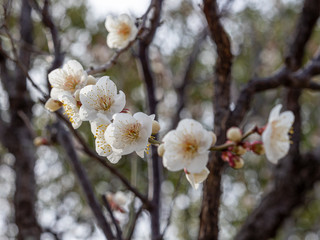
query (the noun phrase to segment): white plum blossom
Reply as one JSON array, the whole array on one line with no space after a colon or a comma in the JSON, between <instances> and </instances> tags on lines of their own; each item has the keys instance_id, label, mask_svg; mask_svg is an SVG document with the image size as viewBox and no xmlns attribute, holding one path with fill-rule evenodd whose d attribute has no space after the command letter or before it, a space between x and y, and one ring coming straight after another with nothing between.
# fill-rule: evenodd
<instances>
[{"instance_id":1,"label":"white plum blossom","mask_svg":"<svg viewBox=\"0 0 320 240\"><path fill-rule=\"evenodd\" d=\"M56 69L50 72L48 76L49 81L52 87L50 95L53 99L58 100L61 95L68 94L68 93L73 94L78 90L86 86L87 82L87 74L84 70L82 66L78 61L74 60L70 60L60 69Z\"/></svg>"},{"instance_id":2,"label":"white plum blossom","mask_svg":"<svg viewBox=\"0 0 320 240\"><path fill-rule=\"evenodd\" d=\"M79 115L79 111L81 104L78 100L77 102L74 97L70 94L66 94L59 97L59 101L62 102L65 113L68 116L69 120L72 124L73 128L77 129L82 124L82 120L81 120Z\"/></svg>"},{"instance_id":3,"label":"white plum blossom","mask_svg":"<svg viewBox=\"0 0 320 240\"><path fill-rule=\"evenodd\" d=\"M277 164L278 160L285 156L288 152L290 147L289 131L294 121L294 114L290 111L286 111L280 114L280 112L282 105L278 103L271 111L269 117L268 123L262 135L262 139L264 146L267 159L271 162Z\"/></svg>"},{"instance_id":4,"label":"white plum blossom","mask_svg":"<svg viewBox=\"0 0 320 240\"><path fill-rule=\"evenodd\" d=\"M111 123L110 120L101 114L98 114L98 118L93 121L90 122L91 126L91 131L95 138L95 143L96 151L98 155L107 157L110 162L112 163L116 163L120 160L121 156L113 152L111 146L106 142L105 137L105 132L109 124Z\"/></svg>"},{"instance_id":5,"label":"white plum blossom","mask_svg":"<svg viewBox=\"0 0 320 240\"><path fill-rule=\"evenodd\" d=\"M113 121L106 130L105 135L106 142L111 146L113 151L118 154L124 155L129 154L135 151L140 157L144 158L144 152L148 144L148 140L151 135L152 131L152 123L154 119L154 115L149 116L141 112L138 112L133 115L126 113L118 113L113 116Z\"/></svg>"},{"instance_id":6,"label":"white plum blossom","mask_svg":"<svg viewBox=\"0 0 320 240\"><path fill-rule=\"evenodd\" d=\"M125 105L125 94L120 90L118 95L117 88L114 82L110 80L108 76L104 76L98 80L98 82L94 85L89 85L81 89L80 94L80 100L82 104L80 111L80 115L82 120L93 120L97 118L97 114L100 113L106 116L111 121L113 114L118 113L122 111Z\"/></svg>"},{"instance_id":7,"label":"white plum blossom","mask_svg":"<svg viewBox=\"0 0 320 240\"><path fill-rule=\"evenodd\" d=\"M198 189L199 185L206 179L210 172L207 167L200 172L198 173L186 173L186 177L189 182L194 189Z\"/></svg>"},{"instance_id":8,"label":"white plum blossom","mask_svg":"<svg viewBox=\"0 0 320 240\"><path fill-rule=\"evenodd\" d=\"M176 130L173 130L167 133L163 139L164 145L163 165L171 171L177 171L185 168L188 172L193 173L200 173L205 168L208 161L209 148L211 147L213 139L212 133L204 129L200 123L194 120L190 119L185 119L180 121Z\"/></svg>"},{"instance_id":9,"label":"white plum blossom","mask_svg":"<svg viewBox=\"0 0 320 240\"><path fill-rule=\"evenodd\" d=\"M129 43L130 41L134 40L138 32L138 30L133 20L126 14L121 14L120 16L116 17L111 16L107 16L105 23L106 28L109 33L107 37L107 45L111 48L121 49L126 47Z\"/></svg>"}]
</instances>

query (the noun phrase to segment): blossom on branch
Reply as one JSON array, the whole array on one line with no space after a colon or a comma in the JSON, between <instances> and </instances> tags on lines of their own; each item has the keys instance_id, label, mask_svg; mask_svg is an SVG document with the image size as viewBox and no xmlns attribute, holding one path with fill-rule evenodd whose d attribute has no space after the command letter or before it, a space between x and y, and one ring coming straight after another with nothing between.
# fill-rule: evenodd
<instances>
[{"instance_id":1,"label":"blossom on branch","mask_svg":"<svg viewBox=\"0 0 320 240\"><path fill-rule=\"evenodd\" d=\"M212 145L213 139L214 139L212 133L204 129L200 123L194 120L190 119L185 119L180 121L176 130L173 130L167 133L163 139L164 144L163 165L171 171L177 171L185 168L189 173L199 173L205 169L208 159L209 149Z\"/></svg>"},{"instance_id":2,"label":"blossom on branch","mask_svg":"<svg viewBox=\"0 0 320 240\"><path fill-rule=\"evenodd\" d=\"M148 144L148 140L151 135L152 131L152 123L154 119L154 115L149 116L141 112L139 112L133 115L126 113L118 113L113 116L113 121L107 128L105 134L105 138L107 143L111 146L113 151L118 154L122 155L126 155L131 153L135 151L140 157L144 158L144 152Z\"/></svg>"},{"instance_id":3,"label":"blossom on branch","mask_svg":"<svg viewBox=\"0 0 320 240\"><path fill-rule=\"evenodd\" d=\"M80 100L82 104L80 111L80 115L82 120L93 120L97 118L97 114L100 113L106 116L111 121L113 114L121 112L125 105L125 94L120 90L118 95L117 88L114 82L110 80L108 76L103 76L105 77L100 78L95 85L89 85L80 90Z\"/></svg>"},{"instance_id":4,"label":"blossom on branch","mask_svg":"<svg viewBox=\"0 0 320 240\"><path fill-rule=\"evenodd\" d=\"M107 16L105 23L106 28L109 33L107 37L107 45L111 48L121 49L126 47L129 43L130 41L134 40L138 32L138 30L133 20L126 14L121 14L119 17Z\"/></svg>"},{"instance_id":5,"label":"blossom on branch","mask_svg":"<svg viewBox=\"0 0 320 240\"><path fill-rule=\"evenodd\" d=\"M278 160L285 156L288 152L290 147L289 131L294 121L294 114L290 111L286 111L280 114L280 112L282 105L278 103L271 111L269 117L268 123L262 135L262 139L266 155L269 161L276 164Z\"/></svg>"},{"instance_id":6,"label":"blossom on branch","mask_svg":"<svg viewBox=\"0 0 320 240\"><path fill-rule=\"evenodd\" d=\"M63 95L68 93L73 94L78 90L86 86L87 82L87 74L84 70L82 66L78 61L74 60L70 60L61 68L63 69L56 69L50 72L48 76L49 81L52 87L50 95L53 99L58 100Z\"/></svg>"},{"instance_id":7,"label":"blossom on branch","mask_svg":"<svg viewBox=\"0 0 320 240\"><path fill-rule=\"evenodd\" d=\"M93 121L90 122L91 127L91 131L95 138L95 143L96 151L98 155L107 157L110 162L112 163L116 163L120 160L121 156L113 152L111 146L106 142L105 137L105 132L108 126L111 122L106 117L101 114L98 114L98 118Z\"/></svg>"}]
</instances>

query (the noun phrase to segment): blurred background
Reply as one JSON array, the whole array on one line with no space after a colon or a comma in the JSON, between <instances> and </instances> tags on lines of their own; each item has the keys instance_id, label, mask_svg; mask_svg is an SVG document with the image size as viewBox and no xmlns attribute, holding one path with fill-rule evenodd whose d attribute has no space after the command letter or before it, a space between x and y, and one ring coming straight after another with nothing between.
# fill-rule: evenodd
<instances>
[{"instance_id":1,"label":"blurred background","mask_svg":"<svg viewBox=\"0 0 320 240\"><path fill-rule=\"evenodd\" d=\"M201 0L164 1L161 25L158 30L150 52L157 82L158 116L161 127L161 136L174 127L180 118L193 118L201 122L208 130L212 130L213 122L212 83L216 54L214 45L204 30L206 23L201 7ZM279 68L284 60L286 48L302 5L302 0L220 0L219 5L222 16L222 21L232 41L232 49L235 56L233 70L232 101L236 100L243 84L255 76L267 76ZM37 147L37 159L35 168L38 196L36 208L39 224L47 231L41 235L43 240L60 239L68 240L79 239L104 239L85 200L73 171L61 147L53 145ZM106 15L127 13L136 18L140 18L149 6L150 0L87 0L52 0L51 5L52 16L58 28L66 61L70 59L77 59L86 69L106 63L115 52L106 45L107 32L104 26ZM221 239L232 239L246 217L259 202L271 179L274 166L263 157L247 153L244 168L239 171L228 167L223 177L223 192L220 219ZM197 190L192 189L182 173L164 171L164 180L161 187L163 200L162 213L163 229L172 210L172 216L164 239L196 239L198 234L199 212L201 204L201 187ZM131 112L145 111L146 107L145 89L139 74L139 69L135 58L137 50L135 44L130 50L121 55L116 65L102 75L108 75L126 95L127 105ZM308 207L301 207L288 219L275 239L304 240L320 240L320 186L318 182L308 196ZM15 172L12 168L15 158L0 144L0 240L15 239L18 231L14 221L13 196L15 189ZM128 200L127 213L116 213L116 217L124 228L133 220L129 209L137 209L141 203L133 198L116 178L88 157L81 154L81 160L97 193L124 191ZM52 48L52 40L42 25L40 16L33 11L35 46L30 75L43 90L47 92L46 72L53 58L49 53ZM301 99L303 110L303 151L320 144L319 119L319 94L305 90ZM281 101L283 88L256 95L250 112L242 128L247 129L254 124L262 126L267 122L268 113L273 106ZM133 154L123 157L116 166L142 193L147 191L147 162ZM33 108L33 126L38 136L47 137L48 127L55 120L55 116L44 109L42 104L36 103ZM7 23L14 39L19 40L18 20L21 6L20 1L13 0L11 13ZM138 221L134 239L149 239L149 215L143 212ZM319 45L320 36L319 23L307 47L306 61L312 57ZM4 88L0 85L0 103L1 117L8 122L8 97ZM79 130L91 148L94 148L94 141L89 125L86 121ZM194 61L188 82L183 82L190 55L194 53ZM39 94L30 84L29 88L34 101L38 102ZM10 42L5 36L1 35L3 47L10 49ZM180 99L176 89L184 85L184 98ZM0 0L2 8L5 0ZM4 11L0 8L0 18Z\"/></svg>"}]
</instances>

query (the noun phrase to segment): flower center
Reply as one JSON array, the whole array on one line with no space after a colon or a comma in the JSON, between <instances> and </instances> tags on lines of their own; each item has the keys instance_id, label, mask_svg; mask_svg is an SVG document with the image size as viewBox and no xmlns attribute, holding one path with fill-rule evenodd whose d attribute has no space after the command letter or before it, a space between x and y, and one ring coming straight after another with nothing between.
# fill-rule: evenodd
<instances>
[{"instance_id":1,"label":"flower center","mask_svg":"<svg viewBox=\"0 0 320 240\"><path fill-rule=\"evenodd\" d=\"M135 123L130 125L129 125L126 130L124 134L124 139L127 143L131 143L137 140L139 137L141 125L140 123Z\"/></svg>"},{"instance_id":2,"label":"flower center","mask_svg":"<svg viewBox=\"0 0 320 240\"><path fill-rule=\"evenodd\" d=\"M104 95L104 96L99 97L98 104L99 102L99 108L100 106L99 110L101 110L101 109L105 111L109 110L113 103L114 102L112 98L110 97L108 97Z\"/></svg>"},{"instance_id":3,"label":"flower center","mask_svg":"<svg viewBox=\"0 0 320 240\"><path fill-rule=\"evenodd\" d=\"M183 141L181 145L183 153L184 153L185 158L193 158L194 156L198 151L198 145L196 141L194 139L187 137L188 138L184 141Z\"/></svg>"},{"instance_id":4,"label":"flower center","mask_svg":"<svg viewBox=\"0 0 320 240\"><path fill-rule=\"evenodd\" d=\"M74 76L69 75L69 76L66 77L64 84L64 90L75 90L80 81L80 79Z\"/></svg>"},{"instance_id":5,"label":"flower center","mask_svg":"<svg viewBox=\"0 0 320 240\"><path fill-rule=\"evenodd\" d=\"M123 38L127 38L130 34L131 33L131 29L130 26L125 23L121 23L119 27L118 34L122 36Z\"/></svg>"}]
</instances>

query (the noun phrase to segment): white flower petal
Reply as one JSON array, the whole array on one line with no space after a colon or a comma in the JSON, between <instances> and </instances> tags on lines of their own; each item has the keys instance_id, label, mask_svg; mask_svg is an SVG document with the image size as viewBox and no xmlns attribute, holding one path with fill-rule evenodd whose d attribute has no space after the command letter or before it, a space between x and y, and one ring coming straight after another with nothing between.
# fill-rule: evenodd
<instances>
[{"instance_id":1,"label":"white flower petal","mask_svg":"<svg viewBox=\"0 0 320 240\"><path fill-rule=\"evenodd\" d=\"M203 168L204 169L208 161L208 157L209 151L207 150L211 147L212 141L212 133L204 129L200 123L194 120L190 119L185 119L180 121L176 130L173 130L167 133L163 139L164 144L163 165L167 168L172 171L177 171L186 168L189 172L194 173L200 172Z\"/></svg>"},{"instance_id":2,"label":"white flower petal","mask_svg":"<svg viewBox=\"0 0 320 240\"><path fill-rule=\"evenodd\" d=\"M268 123L262 135L262 139L264 146L267 159L271 162L277 164L278 160L282 158L286 155L289 150L290 146L290 142L288 133L294 121L294 116L291 111L287 111L280 114L280 110L282 106L279 104L272 109L270 114Z\"/></svg>"},{"instance_id":3,"label":"white flower petal","mask_svg":"<svg viewBox=\"0 0 320 240\"><path fill-rule=\"evenodd\" d=\"M200 172L198 173L192 173L186 174L186 177L187 179L190 183L194 189L198 189L200 183L201 183L206 179L210 172L207 167Z\"/></svg>"}]
</instances>

